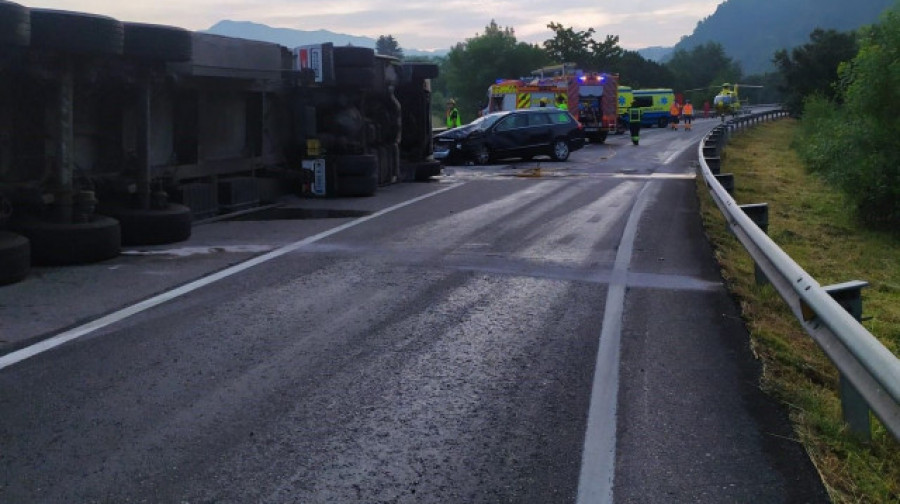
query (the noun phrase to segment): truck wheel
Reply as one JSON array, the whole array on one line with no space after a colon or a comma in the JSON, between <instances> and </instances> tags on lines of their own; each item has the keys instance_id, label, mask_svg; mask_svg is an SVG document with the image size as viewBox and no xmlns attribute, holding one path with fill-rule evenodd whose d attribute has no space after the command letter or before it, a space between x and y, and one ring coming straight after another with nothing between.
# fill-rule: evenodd
<instances>
[{"instance_id":1,"label":"truck wheel","mask_svg":"<svg viewBox=\"0 0 900 504\"><path fill-rule=\"evenodd\" d=\"M367 89L373 87L375 82L375 72L374 68L368 67L335 67L335 83L338 87L357 88L362 88Z\"/></svg>"},{"instance_id":2,"label":"truck wheel","mask_svg":"<svg viewBox=\"0 0 900 504\"><path fill-rule=\"evenodd\" d=\"M600 144L604 143L608 135L608 132L604 131L600 131L595 134L591 137L591 141Z\"/></svg>"},{"instance_id":3,"label":"truck wheel","mask_svg":"<svg viewBox=\"0 0 900 504\"><path fill-rule=\"evenodd\" d=\"M124 39L122 23L112 18L84 13L44 9L31 9L31 45L38 48L56 50L66 52L113 55L121 55L123 51Z\"/></svg>"},{"instance_id":4,"label":"truck wheel","mask_svg":"<svg viewBox=\"0 0 900 504\"><path fill-rule=\"evenodd\" d=\"M341 155L339 156L334 156L332 161L335 165L335 173L337 177L367 177L377 175L378 171L378 158L374 155Z\"/></svg>"},{"instance_id":5,"label":"truck wheel","mask_svg":"<svg viewBox=\"0 0 900 504\"><path fill-rule=\"evenodd\" d=\"M20 281L26 277L30 269L30 243L28 239L20 235L5 231L0 231L0 285L6 285Z\"/></svg>"},{"instance_id":6,"label":"truck wheel","mask_svg":"<svg viewBox=\"0 0 900 504\"><path fill-rule=\"evenodd\" d=\"M662 129L662 128L666 128L669 122L667 117L662 117L658 119L658 127Z\"/></svg>"},{"instance_id":7,"label":"truck wheel","mask_svg":"<svg viewBox=\"0 0 900 504\"><path fill-rule=\"evenodd\" d=\"M570 152L568 144L565 140L561 139L557 139L552 145L552 149L551 156L553 160L558 161L564 161L568 159Z\"/></svg>"},{"instance_id":8,"label":"truck wheel","mask_svg":"<svg viewBox=\"0 0 900 504\"><path fill-rule=\"evenodd\" d=\"M377 174L369 176L351 176L337 177L336 191L339 196L361 197L374 195L377 189L378 183Z\"/></svg>"},{"instance_id":9,"label":"truck wheel","mask_svg":"<svg viewBox=\"0 0 900 504\"><path fill-rule=\"evenodd\" d=\"M375 51L370 48L347 46L333 47L333 62L335 69L342 67L373 67L375 60Z\"/></svg>"},{"instance_id":10,"label":"truck wheel","mask_svg":"<svg viewBox=\"0 0 900 504\"><path fill-rule=\"evenodd\" d=\"M58 223L29 218L20 221L15 229L27 237L31 243L31 257L33 263L45 265L67 265L91 263L113 258L121 252L121 233L118 220L95 214L90 222L80 223Z\"/></svg>"},{"instance_id":11,"label":"truck wheel","mask_svg":"<svg viewBox=\"0 0 900 504\"><path fill-rule=\"evenodd\" d=\"M29 12L28 8L12 2L4 1L0 0L0 46L8 45L19 46L26 46L30 43L31 37L31 28Z\"/></svg>"},{"instance_id":12,"label":"truck wheel","mask_svg":"<svg viewBox=\"0 0 900 504\"><path fill-rule=\"evenodd\" d=\"M121 229L121 241L123 245L152 245L173 243L187 240L191 236L192 226L192 219L190 207L178 204L171 203L164 209L137 209L119 206L103 208L103 212L119 221Z\"/></svg>"},{"instance_id":13,"label":"truck wheel","mask_svg":"<svg viewBox=\"0 0 900 504\"><path fill-rule=\"evenodd\" d=\"M192 60L192 41L191 32L181 28L159 25L127 22L123 23L124 35L123 53L127 56L131 56L143 59L176 62L182 62Z\"/></svg>"}]
</instances>

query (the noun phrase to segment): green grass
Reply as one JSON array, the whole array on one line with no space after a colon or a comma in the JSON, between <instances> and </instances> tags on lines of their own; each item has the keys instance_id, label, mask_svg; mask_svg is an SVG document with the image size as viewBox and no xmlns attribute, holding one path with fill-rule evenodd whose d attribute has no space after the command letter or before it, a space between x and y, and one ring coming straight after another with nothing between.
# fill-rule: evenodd
<instances>
[{"instance_id":1,"label":"green grass","mask_svg":"<svg viewBox=\"0 0 900 504\"><path fill-rule=\"evenodd\" d=\"M724 219L698 177L698 190L704 222L726 282L738 301L751 336L751 347L764 365L763 388L788 406L796 434L818 469L835 503L900 503L900 445L872 415L872 441L857 440L843 425L837 391L838 374L829 360L804 330L773 287L755 285L753 262L738 241L728 232ZM840 193L813 175L806 172L791 146L798 126L795 120L783 120L757 127L733 137L723 153L722 172L735 175L735 200L740 204L769 203L769 236L823 286L856 279L871 283L863 292L864 326L896 355L900 355L900 234L867 230L858 225Z\"/></svg>"}]
</instances>

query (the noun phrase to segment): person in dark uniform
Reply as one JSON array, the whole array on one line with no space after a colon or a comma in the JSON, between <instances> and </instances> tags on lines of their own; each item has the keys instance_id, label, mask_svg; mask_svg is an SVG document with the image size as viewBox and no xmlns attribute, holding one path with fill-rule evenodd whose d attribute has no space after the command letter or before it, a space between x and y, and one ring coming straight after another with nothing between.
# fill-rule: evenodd
<instances>
[{"instance_id":1,"label":"person in dark uniform","mask_svg":"<svg viewBox=\"0 0 900 504\"><path fill-rule=\"evenodd\" d=\"M629 128L633 145L636 146L639 144L639 135L641 127L642 111L637 107L630 107L628 116Z\"/></svg>"}]
</instances>

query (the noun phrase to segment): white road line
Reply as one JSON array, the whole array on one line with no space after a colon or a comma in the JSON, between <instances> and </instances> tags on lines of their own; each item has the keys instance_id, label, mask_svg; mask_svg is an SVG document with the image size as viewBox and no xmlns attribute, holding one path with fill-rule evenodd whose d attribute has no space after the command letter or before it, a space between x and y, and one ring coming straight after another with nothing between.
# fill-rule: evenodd
<instances>
[{"instance_id":1,"label":"white road line","mask_svg":"<svg viewBox=\"0 0 900 504\"><path fill-rule=\"evenodd\" d=\"M284 255L338 233L394 211L459 187L464 183L457 183L447 187L389 207L323 232L256 257L140 302L22 349L0 357L0 370L47 351L129 317L256 266Z\"/></svg>"},{"instance_id":2,"label":"white road line","mask_svg":"<svg viewBox=\"0 0 900 504\"><path fill-rule=\"evenodd\" d=\"M622 320L628 271L639 221L649 201L656 194L648 189L658 185L648 182L640 192L630 214L617 252L608 290L593 381L578 489L577 504L613 504L613 483L615 472L617 406L619 382L619 372Z\"/></svg>"}]
</instances>

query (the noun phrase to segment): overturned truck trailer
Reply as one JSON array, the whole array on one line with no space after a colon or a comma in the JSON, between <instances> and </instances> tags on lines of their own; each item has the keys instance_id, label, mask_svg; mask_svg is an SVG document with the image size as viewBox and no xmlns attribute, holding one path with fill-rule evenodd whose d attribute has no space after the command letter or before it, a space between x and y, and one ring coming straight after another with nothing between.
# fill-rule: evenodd
<instances>
[{"instance_id":1,"label":"overturned truck trailer","mask_svg":"<svg viewBox=\"0 0 900 504\"><path fill-rule=\"evenodd\" d=\"M407 63L376 55L372 49L323 45L294 49L274 44L186 31L175 27L123 22L86 13L30 8L0 0L0 285L21 279L31 264L72 264L98 261L118 255L121 245L171 243L189 238L192 221L271 202L288 193L318 196L371 196L379 186L400 181L420 180L438 174L441 166L431 158L430 79L437 75L436 65ZM314 52L318 59L301 60Z\"/></svg>"}]
</instances>

